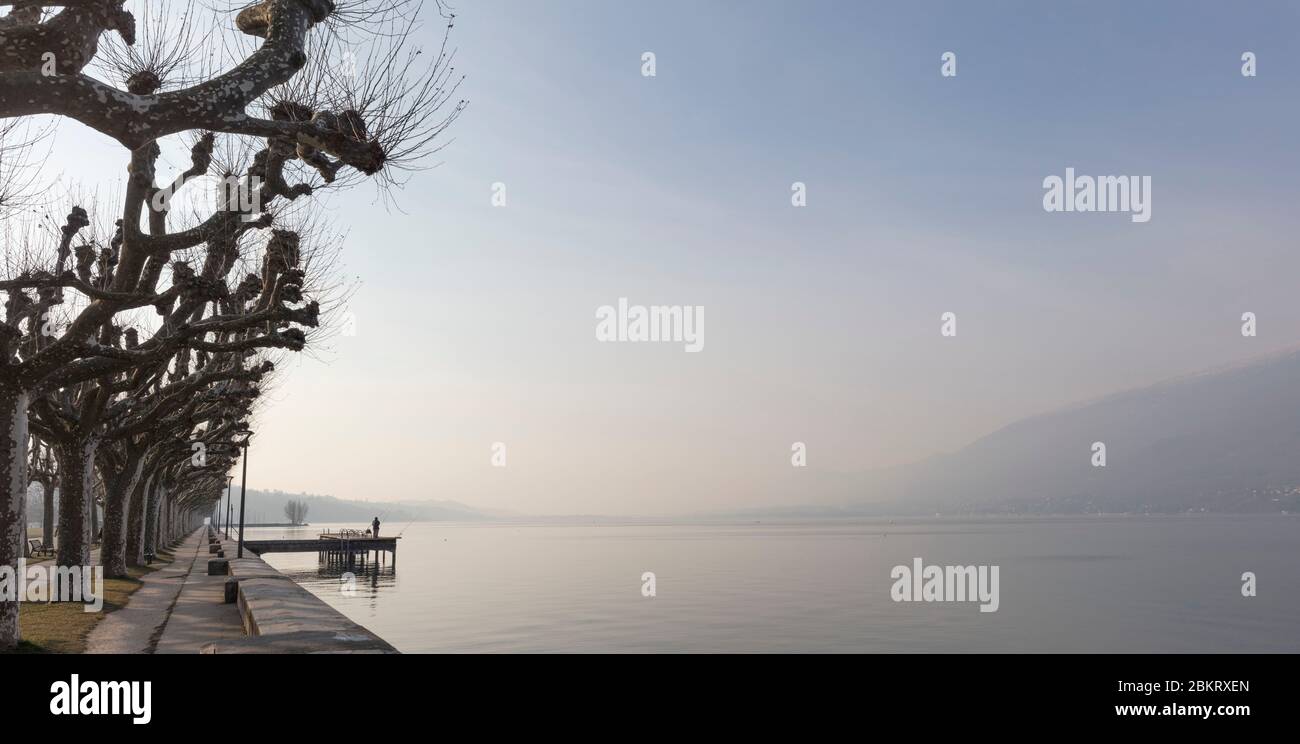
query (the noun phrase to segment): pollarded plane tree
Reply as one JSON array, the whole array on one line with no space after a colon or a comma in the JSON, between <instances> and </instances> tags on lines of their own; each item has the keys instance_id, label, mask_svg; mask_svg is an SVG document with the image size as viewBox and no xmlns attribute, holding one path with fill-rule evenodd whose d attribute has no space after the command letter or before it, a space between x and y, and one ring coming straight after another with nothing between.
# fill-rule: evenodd
<instances>
[{"instance_id":1,"label":"pollarded plane tree","mask_svg":"<svg viewBox=\"0 0 1300 744\"><path fill-rule=\"evenodd\" d=\"M114 438L99 450L98 464L107 484L105 531L101 551L106 572L125 572L125 566L141 563L146 552L152 554L179 535L174 531L175 525L189 525L196 516L209 510L221 493L211 485L223 483L237 451L237 434L248 427L252 400L258 395L258 387L267 366L259 365L256 377L234 378L218 383L191 399L184 408L156 418L152 410L125 424Z\"/></svg>"},{"instance_id":2,"label":"pollarded plane tree","mask_svg":"<svg viewBox=\"0 0 1300 744\"><path fill-rule=\"evenodd\" d=\"M319 303L305 300L300 237L297 231L272 228L262 246L262 273L248 275L230 292L227 277L234 269L251 232L240 223L234 234L210 236L203 246L199 271L175 254L167 267L146 274L159 320L142 340L141 323L126 328L117 324L122 313L100 328L96 357L75 362L40 385L29 402L29 427L54 449L64 481L59 507L59 561L67 565L85 565L90 555L92 488L98 476L104 482L105 530L100 559L111 576L126 574L126 496L133 487L132 477L104 471L115 460L99 458L100 449L122 439L129 454L137 451L164 417L178 410L187 414L214 389L235 381L256 383L271 366L270 361L248 368L244 360L261 348L301 349L307 340L304 330L319 326ZM76 253L86 258L77 267L78 280L89 287L105 287L111 279L113 250L82 245ZM156 283L162 275L170 276L170 286L160 290ZM139 457L125 459L129 471L139 464Z\"/></svg>"},{"instance_id":3,"label":"pollarded plane tree","mask_svg":"<svg viewBox=\"0 0 1300 744\"><path fill-rule=\"evenodd\" d=\"M231 414L242 395L252 395L270 363L246 367L240 353L207 356L204 364L187 373L182 360L174 360L163 378L138 368L38 397L33 403L30 415L31 430L43 439L54 443L65 481L82 481L66 485L59 507L59 560L71 564L87 559L90 547L88 510L93 479L102 479L105 516L100 560L109 576L125 576L127 561L126 545L128 518L141 514L132 510L129 499L142 472L144 456L149 447L165 436L184 437L195 446L195 463L206 463L207 428ZM249 384L248 390L232 385L240 382Z\"/></svg>"},{"instance_id":4,"label":"pollarded plane tree","mask_svg":"<svg viewBox=\"0 0 1300 744\"><path fill-rule=\"evenodd\" d=\"M221 407L199 412L197 416L175 418L164 432L151 436L141 467L142 475L137 481L137 495L132 497L130 525L140 525L140 544L127 550L152 554L187 531L220 500L225 484L226 474L235 460L243 433L248 429L251 401L257 393L251 390L241 404L231 408L223 399ZM195 455L195 444L202 444L207 455L199 458ZM229 386L252 388L240 381ZM220 390L223 398L231 394L231 389Z\"/></svg>"},{"instance_id":5,"label":"pollarded plane tree","mask_svg":"<svg viewBox=\"0 0 1300 744\"><path fill-rule=\"evenodd\" d=\"M253 232L240 228L232 240L209 237L206 254L193 254L203 267L197 274L184 261L172 260L172 282L194 285L198 292L183 291L154 307L163 320L154 337L169 341L178 330L211 325L207 341L182 343L169 363L131 369L124 388L133 390L114 405L114 422L97 432L97 467L105 483L105 529L101 558L109 575L120 575L145 552L153 553L175 533L169 527L189 522L178 517L178 504L185 504L187 520L211 507L196 500L195 493L214 502L220 495L209 486L222 480L238 449L231 435L248 428L254 402L267 386L276 349L298 350L309 338L299 338L299 329L311 330L312 337L321 337L319 302L305 301L306 287L338 304L339 285L321 286L333 276L340 240L300 214L276 215L285 227ZM220 281L216 297L204 293L215 275L244 276L230 293ZM254 258L249 264L257 273L244 272L230 258ZM152 467L144 466L149 452L168 459ZM143 484L146 497L134 501Z\"/></svg>"},{"instance_id":6,"label":"pollarded plane tree","mask_svg":"<svg viewBox=\"0 0 1300 744\"><path fill-rule=\"evenodd\" d=\"M279 342L263 343L298 329L292 326L274 334L266 333L278 323L300 323L305 327L315 327L317 308L313 302L298 310L287 308L281 314L267 312L284 299L273 299L267 309L261 307L262 286L279 287L286 295L299 291L295 282L303 273L295 268L273 277L269 275L283 257L288 233L276 232L267 246L266 272L259 281L247 276L239 291L222 301L222 317L241 320L240 328L223 332L216 341L182 347L168 364L130 370L127 385L132 391L120 399L110 413L111 423L99 433L96 465L105 481L105 528L100 557L109 575L124 575L127 565L139 562L140 552L156 552L160 531L152 522L181 500L190 503L192 488L180 489L166 477L155 478L145 491L151 495L154 508L148 508L144 500L134 501L148 473L158 472L157 466L145 470L147 456L169 457L189 466L181 481L206 485L213 477L220 481L233 462L237 444L233 435L248 428L254 402L263 390L274 364L264 357L267 349L279 348ZM154 538L129 549L131 532Z\"/></svg>"},{"instance_id":7,"label":"pollarded plane tree","mask_svg":"<svg viewBox=\"0 0 1300 744\"><path fill-rule=\"evenodd\" d=\"M162 420L147 430L125 434L100 449L97 463L108 484L104 542L102 549L106 571L124 571L125 566L143 565L146 553L155 554L165 541L160 541L157 517L163 512L158 495L176 491L173 483L165 483L163 463L187 458L193 472L204 472L224 482L224 475L234 463L237 443L233 435L250 425L250 400L257 395L257 386L231 382L213 387L198 405ZM203 448L195 452L195 445Z\"/></svg>"},{"instance_id":8,"label":"pollarded plane tree","mask_svg":"<svg viewBox=\"0 0 1300 744\"><path fill-rule=\"evenodd\" d=\"M296 261L303 239L293 223L332 193L365 178L386 189L436 150L435 139L462 111L445 31L435 54L412 47L421 3L414 0L263 0L243 7L207 8L184 2L140 4L113 0L0 0L0 128L0 174L33 172L12 159L38 154L48 125L54 153L69 119L105 135L123 148L103 154L122 163L119 199L69 208L44 248L6 240L0 289L6 296L0 337L0 474L0 565L15 565L23 549L29 437L37 436L57 457L68 548L60 559L85 557L85 493L101 478L115 541L125 521L125 556L171 535L182 514L204 510L218 497L229 455L189 469L194 436L214 436L228 444L232 425L249 425L239 412L204 407L232 384L252 396L265 369L256 359L267 349L300 350L321 319L321 306L307 299L313 288ZM179 197L214 179L224 186L207 213L174 208ZM0 650L18 642L17 604L0 601ZM41 190L4 183L4 220ZM242 273L249 249L261 258L260 270ZM114 226L89 240L81 232L104 221ZM167 33L149 33L170 18L179 25ZM435 3L449 30L451 14ZM152 323L138 320L152 308Z\"/></svg>"}]
</instances>

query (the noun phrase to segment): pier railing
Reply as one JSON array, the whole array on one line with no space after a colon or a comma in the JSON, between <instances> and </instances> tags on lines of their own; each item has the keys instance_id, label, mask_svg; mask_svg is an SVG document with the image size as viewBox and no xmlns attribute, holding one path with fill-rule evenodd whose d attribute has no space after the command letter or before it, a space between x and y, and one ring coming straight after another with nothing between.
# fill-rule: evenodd
<instances>
[{"instance_id":1,"label":"pier railing","mask_svg":"<svg viewBox=\"0 0 1300 744\"><path fill-rule=\"evenodd\" d=\"M341 529L335 532L328 530L319 534L319 539L347 539L368 538L372 537L371 532L367 530L349 529Z\"/></svg>"}]
</instances>

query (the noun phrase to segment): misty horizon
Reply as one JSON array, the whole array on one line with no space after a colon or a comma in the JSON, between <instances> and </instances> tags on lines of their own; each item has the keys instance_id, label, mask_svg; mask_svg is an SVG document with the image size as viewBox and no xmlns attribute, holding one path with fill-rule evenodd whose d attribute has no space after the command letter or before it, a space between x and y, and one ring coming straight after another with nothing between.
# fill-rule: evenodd
<instances>
[{"instance_id":1,"label":"misty horizon","mask_svg":"<svg viewBox=\"0 0 1300 744\"><path fill-rule=\"evenodd\" d=\"M916 510L897 498L892 500L877 493L864 492L857 503L831 499L821 502L798 503L782 502L767 505L714 510L691 510L672 512L616 513L596 512L534 512L505 509L481 509L450 494L418 498L390 499L360 497L355 498L329 493L318 493L282 488L260 488L250 483L249 492L265 497L272 495L299 496L380 505L441 505L472 511L483 518L504 519L527 519L532 517L548 519L578 518L649 520L660 519L704 519L765 514L780 517L857 517L916 516ZM910 467L923 467L941 457L952 454L1018 425L1117 399L1160 389L1186 382L1267 365L1300 354L1300 344L1292 347L1244 360L1178 375L1138 387L1117 391L1091 399L1070 402L1050 410L1005 423L952 450L931 453L917 460L886 467L851 472L852 475L867 475ZM236 479L232 483L234 495L238 496L241 483ZM414 521L442 521L441 517L427 517ZM1137 509L1122 509L1111 513L1141 511ZM1300 489L1300 479L1294 485ZM1062 515L1073 513L1063 510Z\"/></svg>"},{"instance_id":2,"label":"misty horizon","mask_svg":"<svg viewBox=\"0 0 1300 744\"><path fill-rule=\"evenodd\" d=\"M250 447L250 485L376 501L449 498L483 510L536 514L662 514L820 504L842 496L813 490L790 497L790 447L806 444L808 473L851 475L903 467L959 450L1014 423L1166 380L1267 356L1300 344L1300 312L1286 278L1300 268L1286 238L1299 228L1285 174L1298 166L1288 126L1300 104L1287 75L1241 76L1241 46L1259 53L1266 74L1284 48L1287 11L1240 14L1213 7L1175 15L1125 5L1020 9L1011 25L977 9L815 4L793 18L779 5L584 6L579 15L491 0L458 10L454 39L467 107L429 170L417 171L387 198L320 196L347 231L343 272L352 285L343 331L284 361ZM701 308L708 325L698 353L682 353L688 342L603 343L597 313L624 298L632 306ZM59 129L44 173L56 175L54 193L111 194L121 181L121 165L94 156L106 138L73 122ZM1107 177L1151 178L1138 206L1148 215L1046 212L1044 181L1068 170L1103 187ZM1125 52L1094 59L1087 75L1061 77L1048 61L1061 49L1101 43ZM775 38L788 50L779 73L757 63ZM159 174L169 179L188 162L182 149L167 148ZM429 23L412 41L429 48L441 39L441 24ZM1259 318L1256 337L1240 335L1243 312ZM960 56L955 78L941 75L949 50ZM941 336L941 316L957 316L957 336ZM640 73L645 50L656 54L656 75ZM1088 207L1072 189L1066 207ZM493 467L501 444L509 466Z\"/></svg>"}]
</instances>

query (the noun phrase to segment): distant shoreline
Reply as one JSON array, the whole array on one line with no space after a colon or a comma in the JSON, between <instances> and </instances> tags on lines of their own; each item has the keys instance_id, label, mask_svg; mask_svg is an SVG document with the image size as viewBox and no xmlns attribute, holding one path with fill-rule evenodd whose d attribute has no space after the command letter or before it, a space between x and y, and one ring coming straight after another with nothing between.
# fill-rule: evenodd
<instances>
[{"instance_id":1,"label":"distant shoreline","mask_svg":"<svg viewBox=\"0 0 1300 744\"><path fill-rule=\"evenodd\" d=\"M687 526L813 524L869 524L943 522L1045 522L1064 520L1073 521L1118 521L1152 519L1275 518L1300 518L1300 512L1197 512L999 512L907 514L793 514L771 513L664 516L546 515L487 520L416 520L405 525L403 529L412 525L495 527L562 526ZM319 522L318 529L324 529L353 524L348 522Z\"/></svg>"}]
</instances>

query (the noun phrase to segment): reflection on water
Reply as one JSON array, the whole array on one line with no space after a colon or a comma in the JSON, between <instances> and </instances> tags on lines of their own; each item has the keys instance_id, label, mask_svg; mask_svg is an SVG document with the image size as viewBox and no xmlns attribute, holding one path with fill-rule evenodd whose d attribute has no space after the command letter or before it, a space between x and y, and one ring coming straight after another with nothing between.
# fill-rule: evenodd
<instances>
[{"instance_id":1,"label":"reflection on water","mask_svg":"<svg viewBox=\"0 0 1300 744\"><path fill-rule=\"evenodd\" d=\"M1110 652L1300 651L1300 519L1281 515L1261 516L1071 517L1040 519L938 519L706 524L413 524L398 541L397 564L357 571L350 589L341 569L321 567L316 554L271 554L265 558L328 603L404 651L667 651ZM968 603L892 602L890 569L919 557L931 565L1000 565L1000 606L993 614ZM348 525L321 525L293 530L250 529L249 539L306 536ZM643 597L641 575L649 570L657 575L657 595ZM1243 572L1258 576L1258 596L1242 597Z\"/></svg>"},{"instance_id":2,"label":"reflection on water","mask_svg":"<svg viewBox=\"0 0 1300 744\"><path fill-rule=\"evenodd\" d=\"M351 589L359 594L368 593L372 596L384 587L396 586L395 570L391 565L382 567L372 564L351 568L332 566L322 563L315 567L308 569L298 568L280 569L287 577L317 594L336 591L342 592Z\"/></svg>"}]
</instances>

